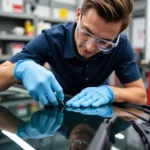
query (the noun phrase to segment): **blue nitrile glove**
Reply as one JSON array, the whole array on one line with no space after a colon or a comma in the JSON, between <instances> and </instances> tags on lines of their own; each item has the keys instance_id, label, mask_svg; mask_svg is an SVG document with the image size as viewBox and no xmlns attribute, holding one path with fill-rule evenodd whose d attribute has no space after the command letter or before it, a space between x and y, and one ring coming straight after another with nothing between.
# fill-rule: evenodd
<instances>
[{"instance_id":1,"label":"blue nitrile glove","mask_svg":"<svg viewBox=\"0 0 150 150\"><path fill-rule=\"evenodd\" d=\"M53 136L56 132L61 126L63 121L63 114L62 112L58 112L58 108L56 107L52 107L54 108L50 108L36 112L32 115L30 120L29 122L25 122L20 125L17 130L17 135L22 138L32 138L37 139L44 138L49 136Z\"/></svg>"},{"instance_id":2,"label":"blue nitrile glove","mask_svg":"<svg viewBox=\"0 0 150 150\"><path fill-rule=\"evenodd\" d=\"M80 113L86 115L94 115L104 117L111 117L113 115L114 111L113 107L110 105L104 105L99 107L93 108L94 107L82 108L68 107L66 107L67 112L68 111L70 111Z\"/></svg>"},{"instance_id":3,"label":"blue nitrile glove","mask_svg":"<svg viewBox=\"0 0 150 150\"><path fill-rule=\"evenodd\" d=\"M52 72L39 65L33 61L31 60L21 60L17 62L14 69L14 76L17 80L22 81L25 87L28 91L32 98L36 100L36 101L40 101L43 105L49 105L51 104L55 106L59 104L58 103L56 97L57 96L60 101L62 101L64 100L64 96L62 88L56 79ZM54 92L56 92L56 96L55 97Z\"/></svg>"},{"instance_id":4,"label":"blue nitrile glove","mask_svg":"<svg viewBox=\"0 0 150 150\"><path fill-rule=\"evenodd\" d=\"M109 86L105 85L101 85L103 86L95 87L89 87L84 89L78 94L66 103L67 106L78 107L90 107L88 106L96 107L110 103L112 103L114 100L114 93L112 89Z\"/></svg>"}]
</instances>

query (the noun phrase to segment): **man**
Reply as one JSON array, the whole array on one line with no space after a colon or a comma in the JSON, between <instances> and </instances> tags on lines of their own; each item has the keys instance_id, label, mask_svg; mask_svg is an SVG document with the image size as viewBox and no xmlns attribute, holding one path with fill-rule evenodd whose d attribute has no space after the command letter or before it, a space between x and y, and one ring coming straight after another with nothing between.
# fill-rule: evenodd
<instances>
[{"instance_id":1,"label":"man","mask_svg":"<svg viewBox=\"0 0 150 150\"><path fill-rule=\"evenodd\" d=\"M125 35L121 33L129 24L133 7L133 0L84 0L82 7L78 9L76 17L76 23L68 23L61 25L56 25L51 29L42 31L42 34L32 40L24 47L23 51L14 56L0 66L0 90L4 90L20 80L33 98L45 105L51 104L55 106L59 104L56 97L61 101L63 101L64 97L63 91L69 94L76 95L66 103L68 106L79 107L89 107L87 106L97 107L104 104L112 103L113 101L118 102L129 102L143 104L147 103L146 93L133 53L131 46ZM105 81L114 69L123 86L123 88L113 87L103 85ZM52 69L52 72L45 69L41 66L46 62L49 63Z\"/></svg>"}]
</instances>

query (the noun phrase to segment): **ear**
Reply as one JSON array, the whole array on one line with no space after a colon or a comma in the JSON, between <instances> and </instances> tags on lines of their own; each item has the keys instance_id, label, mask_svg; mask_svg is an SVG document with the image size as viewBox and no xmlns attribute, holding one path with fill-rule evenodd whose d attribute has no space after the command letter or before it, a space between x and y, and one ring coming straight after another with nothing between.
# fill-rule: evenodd
<instances>
[{"instance_id":1,"label":"ear","mask_svg":"<svg viewBox=\"0 0 150 150\"><path fill-rule=\"evenodd\" d=\"M76 18L76 24L78 22L79 18L79 17L81 14L81 8L79 8L77 9Z\"/></svg>"}]
</instances>

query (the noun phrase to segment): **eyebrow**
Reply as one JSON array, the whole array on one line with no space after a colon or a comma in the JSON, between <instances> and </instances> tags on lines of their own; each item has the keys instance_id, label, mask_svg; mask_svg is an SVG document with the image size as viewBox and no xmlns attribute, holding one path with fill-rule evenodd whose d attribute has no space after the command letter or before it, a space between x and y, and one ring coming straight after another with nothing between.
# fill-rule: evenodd
<instances>
[{"instance_id":1,"label":"eyebrow","mask_svg":"<svg viewBox=\"0 0 150 150\"><path fill-rule=\"evenodd\" d=\"M90 29L84 26L85 29L90 33L94 35L95 35ZM109 39L100 37L101 39L106 40L111 42L115 39ZM97 35L97 37L98 37L98 36Z\"/></svg>"}]
</instances>

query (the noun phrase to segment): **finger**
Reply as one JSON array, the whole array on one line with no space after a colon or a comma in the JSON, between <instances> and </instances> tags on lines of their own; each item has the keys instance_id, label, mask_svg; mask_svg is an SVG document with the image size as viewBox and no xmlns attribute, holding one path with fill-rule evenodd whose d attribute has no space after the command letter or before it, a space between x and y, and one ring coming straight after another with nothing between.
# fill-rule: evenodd
<instances>
[{"instance_id":1,"label":"finger","mask_svg":"<svg viewBox=\"0 0 150 150\"><path fill-rule=\"evenodd\" d=\"M90 95L86 96L87 95L84 96L79 100L73 103L72 106L75 107L80 107L82 103L86 102L87 100L91 99L91 96Z\"/></svg>"},{"instance_id":2,"label":"finger","mask_svg":"<svg viewBox=\"0 0 150 150\"><path fill-rule=\"evenodd\" d=\"M94 108L90 107L91 108L87 108L84 112L85 113L88 115L101 115L101 112L99 110L99 106L98 108Z\"/></svg>"},{"instance_id":3,"label":"finger","mask_svg":"<svg viewBox=\"0 0 150 150\"><path fill-rule=\"evenodd\" d=\"M87 107L89 108L84 108L82 112L82 114L91 115L92 115L93 112L91 107Z\"/></svg>"},{"instance_id":4,"label":"finger","mask_svg":"<svg viewBox=\"0 0 150 150\"><path fill-rule=\"evenodd\" d=\"M39 99L37 95L33 93L29 92L29 94L34 100L39 101Z\"/></svg>"},{"instance_id":5,"label":"finger","mask_svg":"<svg viewBox=\"0 0 150 150\"><path fill-rule=\"evenodd\" d=\"M53 91L57 93L56 94L59 100L62 101L64 100L64 95L62 87L60 85L56 79L54 75L52 75L52 77L50 81L52 89L55 90Z\"/></svg>"},{"instance_id":6,"label":"finger","mask_svg":"<svg viewBox=\"0 0 150 150\"><path fill-rule=\"evenodd\" d=\"M41 104L45 105L49 105L50 104L49 101L46 96L42 94L41 96L40 94L39 102L40 100Z\"/></svg>"},{"instance_id":7,"label":"finger","mask_svg":"<svg viewBox=\"0 0 150 150\"><path fill-rule=\"evenodd\" d=\"M94 103L93 102L92 107L99 107L99 106L107 104L105 100L101 98L99 99Z\"/></svg>"},{"instance_id":8,"label":"finger","mask_svg":"<svg viewBox=\"0 0 150 150\"><path fill-rule=\"evenodd\" d=\"M64 116L63 113L59 112L61 113L58 113L56 120L51 129L51 133L50 131L51 135L52 135L56 134L55 133L61 126L62 125Z\"/></svg>"},{"instance_id":9,"label":"finger","mask_svg":"<svg viewBox=\"0 0 150 150\"><path fill-rule=\"evenodd\" d=\"M81 104L82 107L88 107L92 105L93 103L97 101L99 97L98 96L94 96L92 97L89 99L88 99L82 103Z\"/></svg>"},{"instance_id":10,"label":"finger","mask_svg":"<svg viewBox=\"0 0 150 150\"><path fill-rule=\"evenodd\" d=\"M78 94L68 101L66 103L67 106L72 106L73 103L79 100L84 96L86 95L86 92L82 92Z\"/></svg>"},{"instance_id":11,"label":"finger","mask_svg":"<svg viewBox=\"0 0 150 150\"><path fill-rule=\"evenodd\" d=\"M66 107L66 110L69 111L74 111L74 108L72 107Z\"/></svg>"},{"instance_id":12,"label":"finger","mask_svg":"<svg viewBox=\"0 0 150 150\"><path fill-rule=\"evenodd\" d=\"M86 99L87 98L83 97L77 101L73 103L72 102L72 107L80 107L82 105L80 104L86 101Z\"/></svg>"},{"instance_id":13,"label":"finger","mask_svg":"<svg viewBox=\"0 0 150 150\"><path fill-rule=\"evenodd\" d=\"M48 114L51 112L48 110L42 110L39 118L40 124L42 121L42 125L45 127L46 123L48 119ZM43 129L45 130L45 128ZM37 122L36 121L36 123L37 123Z\"/></svg>"},{"instance_id":14,"label":"finger","mask_svg":"<svg viewBox=\"0 0 150 150\"><path fill-rule=\"evenodd\" d=\"M49 111L45 110L47 111L44 110L40 111L39 115L38 113L37 115L37 120L36 121L32 120L35 122L35 129L38 129L38 132L42 134L45 134L47 130L46 121L47 123L48 116L49 115L47 115ZM38 121L40 125L39 126L37 125Z\"/></svg>"},{"instance_id":15,"label":"finger","mask_svg":"<svg viewBox=\"0 0 150 150\"><path fill-rule=\"evenodd\" d=\"M47 129L47 130L45 131L50 132L52 127L56 121L56 120L58 109L57 107L53 108L52 107L50 114L48 115L47 113L48 117L46 118L48 118L46 123Z\"/></svg>"},{"instance_id":16,"label":"finger","mask_svg":"<svg viewBox=\"0 0 150 150\"><path fill-rule=\"evenodd\" d=\"M68 111L77 112L81 112L83 110L81 108L69 107L67 107L66 110Z\"/></svg>"},{"instance_id":17,"label":"finger","mask_svg":"<svg viewBox=\"0 0 150 150\"><path fill-rule=\"evenodd\" d=\"M53 106L57 106L58 104L56 97L54 93L50 87L47 87L45 90L45 95L49 101Z\"/></svg>"},{"instance_id":18,"label":"finger","mask_svg":"<svg viewBox=\"0 0 150 150\"><path fill-rule=\"evenodd\" d=\"M64 101L64 96L63 91L59 91L61 92L56 92L56 95L60 101L60 102Z\"/></svg>"},{"instance_id":19,"label":"finger","mask_svg":"<svg viewBox=\"0 0 150 150\"><path fill-rule=\"evenodd\" d=\"M41 110L39 111L38 111L32 114L32 115L28 124L30 124L31 129L32 128L35 128L37 125L37 120L41 119L40 118L40 117L42 110Z\"/></svg>"}]
</instances>

